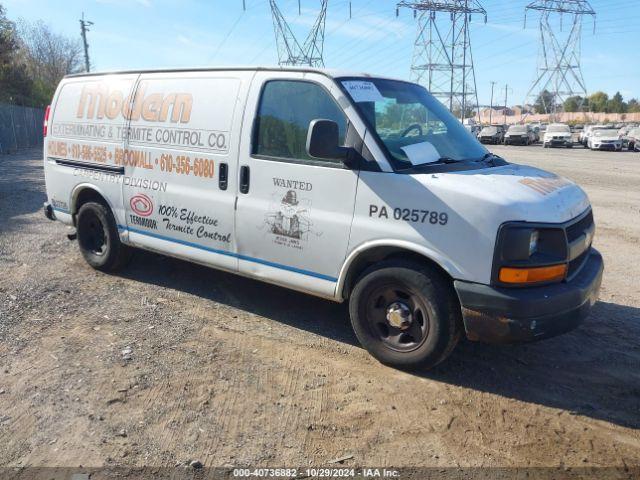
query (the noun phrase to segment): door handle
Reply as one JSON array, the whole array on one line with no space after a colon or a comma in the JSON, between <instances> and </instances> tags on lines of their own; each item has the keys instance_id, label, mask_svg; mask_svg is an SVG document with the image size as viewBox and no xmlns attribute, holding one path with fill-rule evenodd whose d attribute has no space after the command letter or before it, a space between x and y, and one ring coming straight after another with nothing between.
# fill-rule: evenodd
<instances>
[{"instance_id":1,"label":"door handle","mask_svg":"<svg viewBox=\"0 0 640 480\"><path fill-rule=\"evenodd\" d=\"M227 190L228 184L228 166L225 162L220 164L219 173L219 186L220 190Z\"/></svg>"},{"instance_id":2,"label":"door handle","mask_svg":"<svg viewBox=\"0 0 640 480\"><path fill-rule=\"evenodd\" d=\"M249 191L250 183L250 170L249 166L241 166L240 175L240 192L246 195Z\"/></svg>"}]
</instances>

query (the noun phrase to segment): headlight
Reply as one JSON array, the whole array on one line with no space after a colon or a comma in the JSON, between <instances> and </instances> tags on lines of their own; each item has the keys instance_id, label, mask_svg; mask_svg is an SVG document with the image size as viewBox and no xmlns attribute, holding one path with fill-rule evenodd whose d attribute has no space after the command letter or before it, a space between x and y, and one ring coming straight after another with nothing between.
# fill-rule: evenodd
<instances>
[{"instance_id":1,"label":"headlight","mask_svg":"<svg viewBox=\"0 0 640 480\"><path fill-rule=\"evenodd\" d=\"M505 285L529 285L559 281L563 280L566 273L566 261L568 253L565 234L563 229L543 224L530 224L518 222L504 224L501 228L498 235L494 260L493 280Z\"/></svg>"},{"instance_id":2,"label":"headlight","mask_svg":"<svg viewBox=\"0 0 640 480\"><path fill-rule=\"evenodd\" d=\"M535 230L531 233L529 243L529 254L530 258L534 253L536 253L538 249L539 234L539 230Z\"/></svg>"}]
</instances>

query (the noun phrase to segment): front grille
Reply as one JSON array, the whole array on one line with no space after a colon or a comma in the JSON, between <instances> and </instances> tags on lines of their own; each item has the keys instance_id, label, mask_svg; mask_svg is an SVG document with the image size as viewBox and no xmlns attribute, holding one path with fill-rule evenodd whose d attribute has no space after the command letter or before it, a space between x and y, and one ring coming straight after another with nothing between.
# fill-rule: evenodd
<instances>
[{"instance_id":1,"label":"front grille","mask_svg":"<svg viewBox=\"0 0 640 480\"><path fill-rule=\"evenodd\" d=\"M570 243L582 236L588 230L594 225L593 212L590 210L586 215L574 223L566 227L566 232L568 243ZM584 252L583 252L573 260L569 262L568 267L567 278L570 280L578 273L585 264L590 253L590 249L591 245L588 245Z\"/></svg>"},{"instance_id":2,"label":"front grille","mask_svg":"<svg viewBox=\"0 0 640 480\"><path fill-rule=\"evenodd\" d=\"M567 276L568 279L572 279L584 265L590 252L588 249L575 259L573 261L569 262Z\"/></svg>"},{"instance_id":3,"label":"front grille","mask_svg":"<svg viewBox=\"0 0 640 480\"><path fill-rule=\"evenodd\" d=\"M566 228L567 238L568 242L571 243L582 235L587 230L594 224L593 214L591 210L583 218L574 223L570 225Z\"/></svg>"}]
</instances>

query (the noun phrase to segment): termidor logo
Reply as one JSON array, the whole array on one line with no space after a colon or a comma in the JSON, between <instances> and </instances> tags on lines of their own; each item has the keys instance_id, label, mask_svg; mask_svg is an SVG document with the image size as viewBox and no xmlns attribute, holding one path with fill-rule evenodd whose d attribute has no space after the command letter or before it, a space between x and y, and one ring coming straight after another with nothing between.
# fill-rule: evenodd
<instances>
[{"instance_id":1,"label":"termidor logo","mask_svg":"<svg viewBox=\"0 0 640 480\"><path fill-rule=\"evenodd\" d=\"M153 203L151 199L147 196L143 194L137 194L131 198L130 202L130 206L133 211L138 215L142 217L146 217L150 216L153 212Z\"/></svg>"},{"instance_id":2,"label":"termidor logo","mask_svg":"<svg viewBox=\"0 0 640 480\"><path fill-rule=\"evenodd\" d=\"M77 118L98 119L107 118L112 120L121 115L126 119L135 120L143 120L151 122L166 122L168 118L173 123L189 123L193 104L193 96L189 93L170 93L166 95L162 93L154 93L146 96L147 86L143 81L139 86L132 102L131 95L125 97L121 90L111 90L107 84L99 83L92 85L85 85L82 90L77 112Z\"/></svg>"}]
</instances>

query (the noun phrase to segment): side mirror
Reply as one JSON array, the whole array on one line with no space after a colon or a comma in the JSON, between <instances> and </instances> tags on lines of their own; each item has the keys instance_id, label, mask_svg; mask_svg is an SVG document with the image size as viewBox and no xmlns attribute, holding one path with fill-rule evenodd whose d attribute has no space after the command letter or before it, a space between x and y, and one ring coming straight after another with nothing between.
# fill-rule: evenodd
<instances>
[{"instance_id":1,"label":"side mirror","mask_svg":"<svg viewBox=\"0 0 640 480\"><path fill-rule=\"evenodd\" d=\"M311 121L308 132L306 147L307 152L311 157L328 160L340 160L346 163L350 156L351 149L347 147L343 147L339 145L339 128L337 123L331 120L319 119Z\"/></svg>"}]
</instances>

